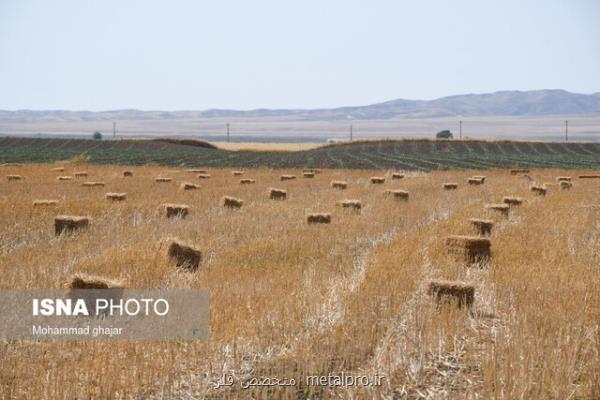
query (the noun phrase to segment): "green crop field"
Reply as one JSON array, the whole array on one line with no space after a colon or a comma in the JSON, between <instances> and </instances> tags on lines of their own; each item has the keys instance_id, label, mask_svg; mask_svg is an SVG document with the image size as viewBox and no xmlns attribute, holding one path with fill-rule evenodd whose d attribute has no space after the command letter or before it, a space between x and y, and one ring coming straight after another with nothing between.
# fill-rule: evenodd
<instances>
[{"instance_id":1,"label":"green crop field","mask_svg":"<svg viewBox=\"0 0 600 400\"><path fill-rule=\"evenodd\" d=\"M172 166L207 167L227 167L248 168L252 167L295 168L395 169L418 170L509 168L515 167L534 168L600 168L600 143L517 142L503 141L439 141L427 140L375 141L347 143L325 146L309 150L289 152L277 151L230 151L216 148L209 145L203 147L202 142L167 140L94 140L72 139L32 139L0 137L0 163L43 163L82 157L91 163L106 164L141 165L151 163Z\"/></svg>"}]
</instances>

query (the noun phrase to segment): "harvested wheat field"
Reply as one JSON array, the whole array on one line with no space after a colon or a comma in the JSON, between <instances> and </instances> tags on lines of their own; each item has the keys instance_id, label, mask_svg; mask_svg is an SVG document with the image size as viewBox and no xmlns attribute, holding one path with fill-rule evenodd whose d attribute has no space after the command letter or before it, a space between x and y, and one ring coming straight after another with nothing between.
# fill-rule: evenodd
<instances>
[{"instance_id":1,"label":"harvested wheat field","mask_svg":"<svg viewBox=\"0 0 600 400\"><path fill-rule=\"evenodd\" d=\"M97 276L135 288L207 288L210 294L210 339L203 341L0 341L0 398L64 399L338 399L440 399L596 399L600 397L600 179L574 179L571 190L550 190L542 197L531 191L529 179L508 170L412 172L403 171L402 190L410 194L410 201L391 201L383 189L395 190L393 179L378 182L382 188L373 189L371 177L393 176L391 171L323 169L311 179L286 179L285 188L291 195L284 201L271 201L267 189L279 186L283 175L303 176L303 170L244 169L256 183L242 186L235 170L208 168L209 178L193 190L177 190L191 180L190 172L155 166L126 167L131 174L124 178L124 167L61 162L66 171L83 170L105 186L99 191L59 181L49 165L3 166L4 174L28 177L19 181L0 180L0 288L61 288L75 276ZM448 253L446 237L474 235L473 218L492 222L489 257L475 269ZM165 245L174 237L198 250L189 268L177 268ZM536 182L557 182L557 177L598 175L598 171L531 170L526 173ZM294 386L218 385L224 374L244 383L255 377L294 380ZM56 216L88 216L90 226L55 236ZM512 208L508 217L486 211L486 205L500 203L507 194L523 199L523 205ZM479 173L486 175L485 184L449 192L440 189L448 182L467 182ZM319 384L317 377L329 375L367 377L354 385ZM344 182L343 198L360 199L360 213L340 208L340 192L332 182ZM165 218L163 203L189 206L187 218ZM243 206L234 211L222 205L224 196L243 199ZM330 223L307 223L308 214L331 213ZM107 202L106 193L126 193L126 201ZM32 206L41 199L53 199L51 207ZM440 301L440 293L453 295L457 301ZM430 282L443 282L432 291Z\"/></svg>"}]
</instances>

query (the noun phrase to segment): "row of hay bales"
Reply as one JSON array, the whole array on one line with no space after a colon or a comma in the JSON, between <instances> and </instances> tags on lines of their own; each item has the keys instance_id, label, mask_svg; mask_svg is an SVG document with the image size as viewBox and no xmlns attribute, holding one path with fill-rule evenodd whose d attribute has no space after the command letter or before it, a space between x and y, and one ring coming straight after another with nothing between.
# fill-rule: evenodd
<instances>
[{"instance_id":1,"label":"row of hay bales","mask_svg":"<svg viewBox=\"0 0 600 400\"><path fill-rule=\"evenodd\" d=\"M452 236L447 238L448 251L470 262L480 262L490 257L491 241L484 237ZM459 307L472 305L474 298L474 287L463 282L441 281L437 280L430 282L429 292L436 297L438 303L449 296L455 298ZM176 266L188 270L193 270L197 269L202 258L201 250L173 239L168 246L167 254L169 258L175 262ZM90 218L86 217L56 216L55 221L55 233L69 232L89 226ZM505 197L502 204L487 205L488 209L499 211L504 215L508 217L507 209L513 206L522 204L522 199L513 197ZM166 217L185 217L189 211L188 207L184 205L164 204L164 208ZM475 226L481 236L490 236L493 225L493 221L471 218L470 222ZM307 223L331 223L331 215L327 213L313 213L307 216ZM360 210L362 206L359 200L346 199L338 202L341 207ZM240 199L224 196L223 201L224 207L240 208L244 202ZM285 199L288 192L282 189L269 188L270 197L274 199ZM387 190L386 193L401 199L408 199L408 192L400 190ZM126 194L112 193L107 193L106 198L113 200L122 200L126 199ZM347 189L347 182L341 181L331 181L331 187L342 189ZM449 190L456 189L459 184L445 183L442 188ZM182 184L183 190L198 189L199 185L189 184ZM482 175L469 178L469 182L476 179L481 185L486 180ZM374 177L370 181L375 184L383 183L386 178ZM46 205L57 204L55 200L40 200L37 205L41 205L46 201ZM570 178L560 176L557 181L570 183ZM168 182L172 179L159 177L156 182ZM296 179L284 175L282 180ZM246 180L245 184L256 182L253 180Z\"/></svg>"},{"instance_id":2,"label":"row of hay bales","mask_svg":"<svg viewBox=\"0 0 600 400\"><path fill-rule=\"evenodd\" d=\"M477 218L470 218L469 222L474 228L479 236L452 235L446 238L446 245L448 253L454 256L456 260L467 263L467 265L476 265L483 266L491 256L491 242L490 238L494 224L493 220ZM461 281L439 280L431 280L428 287L428 294L433 297L435 304L453 303L459 308L469 308L473 305L475 298L475 285ZM498 213L508 219L510 209L523 205L524 201L522 198L513 196L504 196L501 203L485 205L486 210ZM569 190L572 186L571 177L560 176L555 179L563 190ZM530 189L534 194L544 196L548 193L546 186L531 185ZM484 183L486 177L476 176L468 179L469 185L480 185ZM529 172L529 170L511 170L512 175Z\"/></svg>"}]
</instances>

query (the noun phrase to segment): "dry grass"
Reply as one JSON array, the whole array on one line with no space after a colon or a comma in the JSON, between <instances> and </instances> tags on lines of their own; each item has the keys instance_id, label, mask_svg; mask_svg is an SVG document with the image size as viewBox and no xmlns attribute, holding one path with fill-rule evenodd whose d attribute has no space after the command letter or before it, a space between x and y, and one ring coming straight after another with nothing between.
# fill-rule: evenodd
<instances>
[{"instance_id":1,"label":"dry grass","mask_svg":"<svg viewBox=\"0 0 600 400\"><path fill-rule=\"evenodd\" d=\"M450 197L439 191L444 182L465 182L468 173L447 171L406 176L401 185L412 194L410 203L386 202L380 190L372 190L369 179L376 171L323 171L312 179L288 181L292 196L285 202L270 201L265 190L278 184L281 173L302 171L251 170L258 183L242 188L229 170L215 170L199 191L174 190L179 186L153 184L154 178L165 171L163 167L131 167L136 179L123 179L121 167L84 165L90 175L105 182L107 191L128 193L128 200L117 207L108 204L100 192L60 183L47 165L4 166L6 173L28 176L18 184L0 181L0 288L63 287L75 273L122 278L133 288L201 287L210 290L211 333L208 341L42 342L0 342L0 398L228 399L369 398L595 399L600 395L600 252L600 212L597 181L581 180L568 191L552 191L542 198L529 191L529 182L504 171L486 171L486 184L474 190L457 190ZM527 201L511 211L511 219L494 219L492 254L486 269L467 268L447 255L446 236L473 234L469 218L482 216L484 207L509 193ZM460 281L472 286L476 293L469 311L433 304L427 288L432 280ZM164 255L164 237L173 237L202 246L202 266L195 273L181 274ZM339 372L385 375L381 386L343 388L306 386L305 375ZM253 376L294 377L297 387L213 388L223 373L235 373L240 380ZM52 224L55 214L89 215L94 223L76 235L53 237ZM341 195L329 185L333 179L349 182L343 197L362 199L362 213L353 213L335 206ZM165 219L158 209L162 203L189 203L190 216L176 222ZM224 210L219 202L223 193L244 198L244 207L235 213ZM332 223L308 226L307 214L331 209ZM551 181L568 172L555 170L529 172L537 182ZM58 205L32 212L33 199L59 199ZM189 173L169 171L177 185L189 180ZM574 176L598 172L578 171Z\"/></svg>"}]
</instances>

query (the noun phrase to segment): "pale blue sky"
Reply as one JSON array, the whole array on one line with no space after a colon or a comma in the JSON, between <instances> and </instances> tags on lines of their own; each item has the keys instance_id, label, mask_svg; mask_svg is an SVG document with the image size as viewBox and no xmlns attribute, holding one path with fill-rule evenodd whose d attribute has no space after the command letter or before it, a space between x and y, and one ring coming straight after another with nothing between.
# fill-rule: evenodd
<instances>
[{"instance_id":1,"label":"pale blue sky","mask_svg":"<svg viewBox=\"0 0 600 400\"><path fill-rule=\"evenodd\" d=\"M600 92L600 0L398 1L306 0L198 1L60 1L0 0L0 109L54 109L99 110L126 108L173 110L219 108L308 108L366 104L398 98L429 99L453 94L555 88L585 93Z\"/></svg>"}]
</instances>

